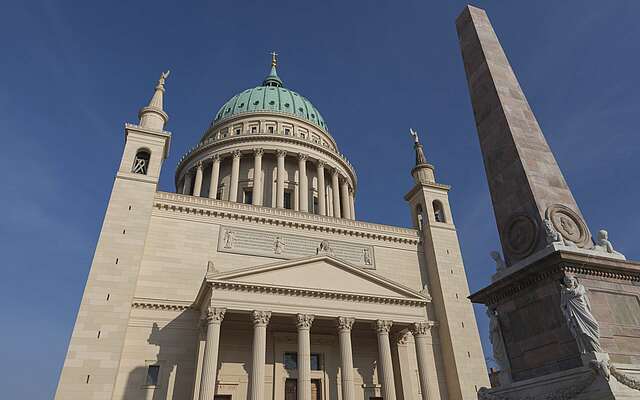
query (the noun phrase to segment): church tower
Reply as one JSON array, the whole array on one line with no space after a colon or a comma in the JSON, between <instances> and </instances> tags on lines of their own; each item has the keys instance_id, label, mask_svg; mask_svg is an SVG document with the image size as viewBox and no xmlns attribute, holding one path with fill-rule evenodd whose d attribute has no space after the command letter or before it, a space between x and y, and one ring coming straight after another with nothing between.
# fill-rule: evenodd
<instances>
[{"instance_id":1,"label":"church tower","mask_svg":"<svg viewBox=\"0 0 640 400\"><path fill-rule=\"evenodd\" d=\"M451 399L472 399L476 397L477 390L489 382L482 348L478 334L477 326L472 304L468 299L469 289L456 230L453 221L448 196L450 186L436 182L434 166L427 162L422 145L419 140L417 132L411 130L416 156L415 166L411 172L416 185L404 196L410 205L415 228L419 231L422 249L425 257L426 275L422 280L432 299L431 310L439 324L431 330L438 334L447 380L447 390Z\"/></svg>"},{"instance_id":2,"label":"church tower","mask_svg":"<svg viewBox=\"0 0 640 400\"><path fill-rule=\"evenodd\" d=\"M119 168L116 175L90 271L56 393L56 399L72 400L111 399L121 358L133 298L151 216L153 198L156 193L162 165L167 156L171 134L163 129L169 117L163 109L164 84L169 72L162 74L148 105L139 111L139 125L125 124L125 144Z\"/></svg>"}]
</instances>

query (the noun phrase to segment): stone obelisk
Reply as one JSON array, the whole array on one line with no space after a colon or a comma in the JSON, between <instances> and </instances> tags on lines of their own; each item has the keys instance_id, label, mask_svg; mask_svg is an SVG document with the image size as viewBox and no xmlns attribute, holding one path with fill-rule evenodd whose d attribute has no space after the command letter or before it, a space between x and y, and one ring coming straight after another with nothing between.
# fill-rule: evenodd
<instances>
[{"instance_id":1,"label":"stone obelisk","mask_svg":"<svg viewBox=\"0 0 640 400\"><path fill-rule=\"evenodd\" d=\"M544 219L549 219L563 238L581 248L592 248L591 236L578 207L551 151L484 10L468 5L458 18L456 23L474 114L497 224L507 265L511 265L546 246L543 225Z\"/></svg>"},{"instance_id":2,"label":"stone obelisk","mask_svg":"<svg viewBox=\"0 0 640 400\"><path fill-rule=\"evenodd\" d=\"M467 5L456 23L478 134L501 242L507 266L494 254L499 272L494 275L491 284L468 296L472 302L486 305L491 317L491 337L494 358L501 369L492 389L483 388L478 391L478 399L541 399L604 400L640 398L640 308L640 263L629 261L614 249L604 230L599 231L595 245L584 219L537 122L484 10ZM573 307L579 303L581 312L575 313Z\"/></svg>"}]
</instances>

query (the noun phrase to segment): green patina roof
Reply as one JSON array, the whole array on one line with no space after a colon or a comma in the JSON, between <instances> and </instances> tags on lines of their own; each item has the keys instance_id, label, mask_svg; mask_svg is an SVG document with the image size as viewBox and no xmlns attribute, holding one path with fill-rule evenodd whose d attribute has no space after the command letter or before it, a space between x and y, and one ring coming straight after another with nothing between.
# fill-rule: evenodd
<instances>
[{"instance_id":1,"label":"green patina roof","mask_svg":"<svg viewBox=\"0 0 640 400\"><path fill-rule=\"evenodd\" d=\"M283 87L283 81L278 77L275 65L272 65L271 71L261 85L244 91L234 96L223 105L217 113L212 125L224 120L243 113L252 112L276 112L288 114L304 119L328 132L326 123L317 109L308 99L293 91Z\"/></svg>"}]
</instances>

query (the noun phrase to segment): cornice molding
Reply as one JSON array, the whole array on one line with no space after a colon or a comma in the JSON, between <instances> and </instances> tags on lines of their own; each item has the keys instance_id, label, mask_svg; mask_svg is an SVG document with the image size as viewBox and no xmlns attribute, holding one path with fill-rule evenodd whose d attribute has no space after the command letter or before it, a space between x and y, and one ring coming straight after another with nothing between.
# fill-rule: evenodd
<instances>
[{"instance_id":1,"label":"cornice molding","mask_svg":"<svg viewBox=\"0 0 640 400\"><path fill-rule=\"evenodd\" d=\"M417 307L425 307L429 302L428 300L399 298L393 297L386 297L371 295L330 291L302 288L273 286L242 282L220 281L210 281L209 283L213 289L221 289L257 293L273 294L286 296L307 297L365 303L390 304Z\"/></svg>"},{"instance_id":2,"label":"cornice molding","mask_svg":"<svg viewBox=\"0 0 640 400\"><path fill-rule=\"evenodd\" d=\"M525 289L554 275L560 275L568 273L594 277L620 280L632 282L640 282L640 266L636 263L622 260L606 259L600 259L567 252L557 251L521 269L494 282L490 285L469 296L472 302L489 305L497 303L503 299L510 297Z\"/></svg>"},{"instance_id":3,"label":"cornice molding","mask_svg":"<svg viewBox=\"0 0 640 400\"><path fill-rule=\"evenodd\" d=\"M139 309L161 311L174 311L197 310L197 307L193 306L192 302L176 301L165 300L144 298L135 298L131 306L134 309Z\"/></svg>"},{"instance_id":4,"label":"cornice molding","mask_svg":"<svg viewBox=\"0 0 640 400\"><path fill-rule=\"evenodd\" d=\"M275 208L249 205L246 204L166 192L157 192L154 201L154 207L161 211L206 217L215 217L254 223L278 225L319 232L324 232L384 241L418 245L420 236L417 230L411 228L397 227L354 220L342 219L332 217Z\"/></svg>"}]
</instances>

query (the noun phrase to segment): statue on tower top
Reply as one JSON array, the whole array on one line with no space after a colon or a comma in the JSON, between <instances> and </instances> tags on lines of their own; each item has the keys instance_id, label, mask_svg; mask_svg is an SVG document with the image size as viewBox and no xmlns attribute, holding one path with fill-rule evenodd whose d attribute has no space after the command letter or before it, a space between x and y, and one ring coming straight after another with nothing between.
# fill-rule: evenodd
<instances>
[{"instance_id":1,"label":"statue on tower top","mask_svg":"<svg viewBox=\"0 0 640 400\"><path fill-rule=\"evenodd\" d=\"M410 133L414 140L414 143L417 144L419 143L419 139L418 134L416 131L411 128L410 129Z\"/></svg>"},{"instance_id":2,"label":"statue on tower top","mask_svg":"<svg viewBox=\"0 0 640 400\"><path fill-rule=\"evenodd\" d=\"M165 71L167 72L162 72L159 79L156 89L164 89L165 80L167 79L170 74L170 70Z\"/></svg>"}]
</instances>

